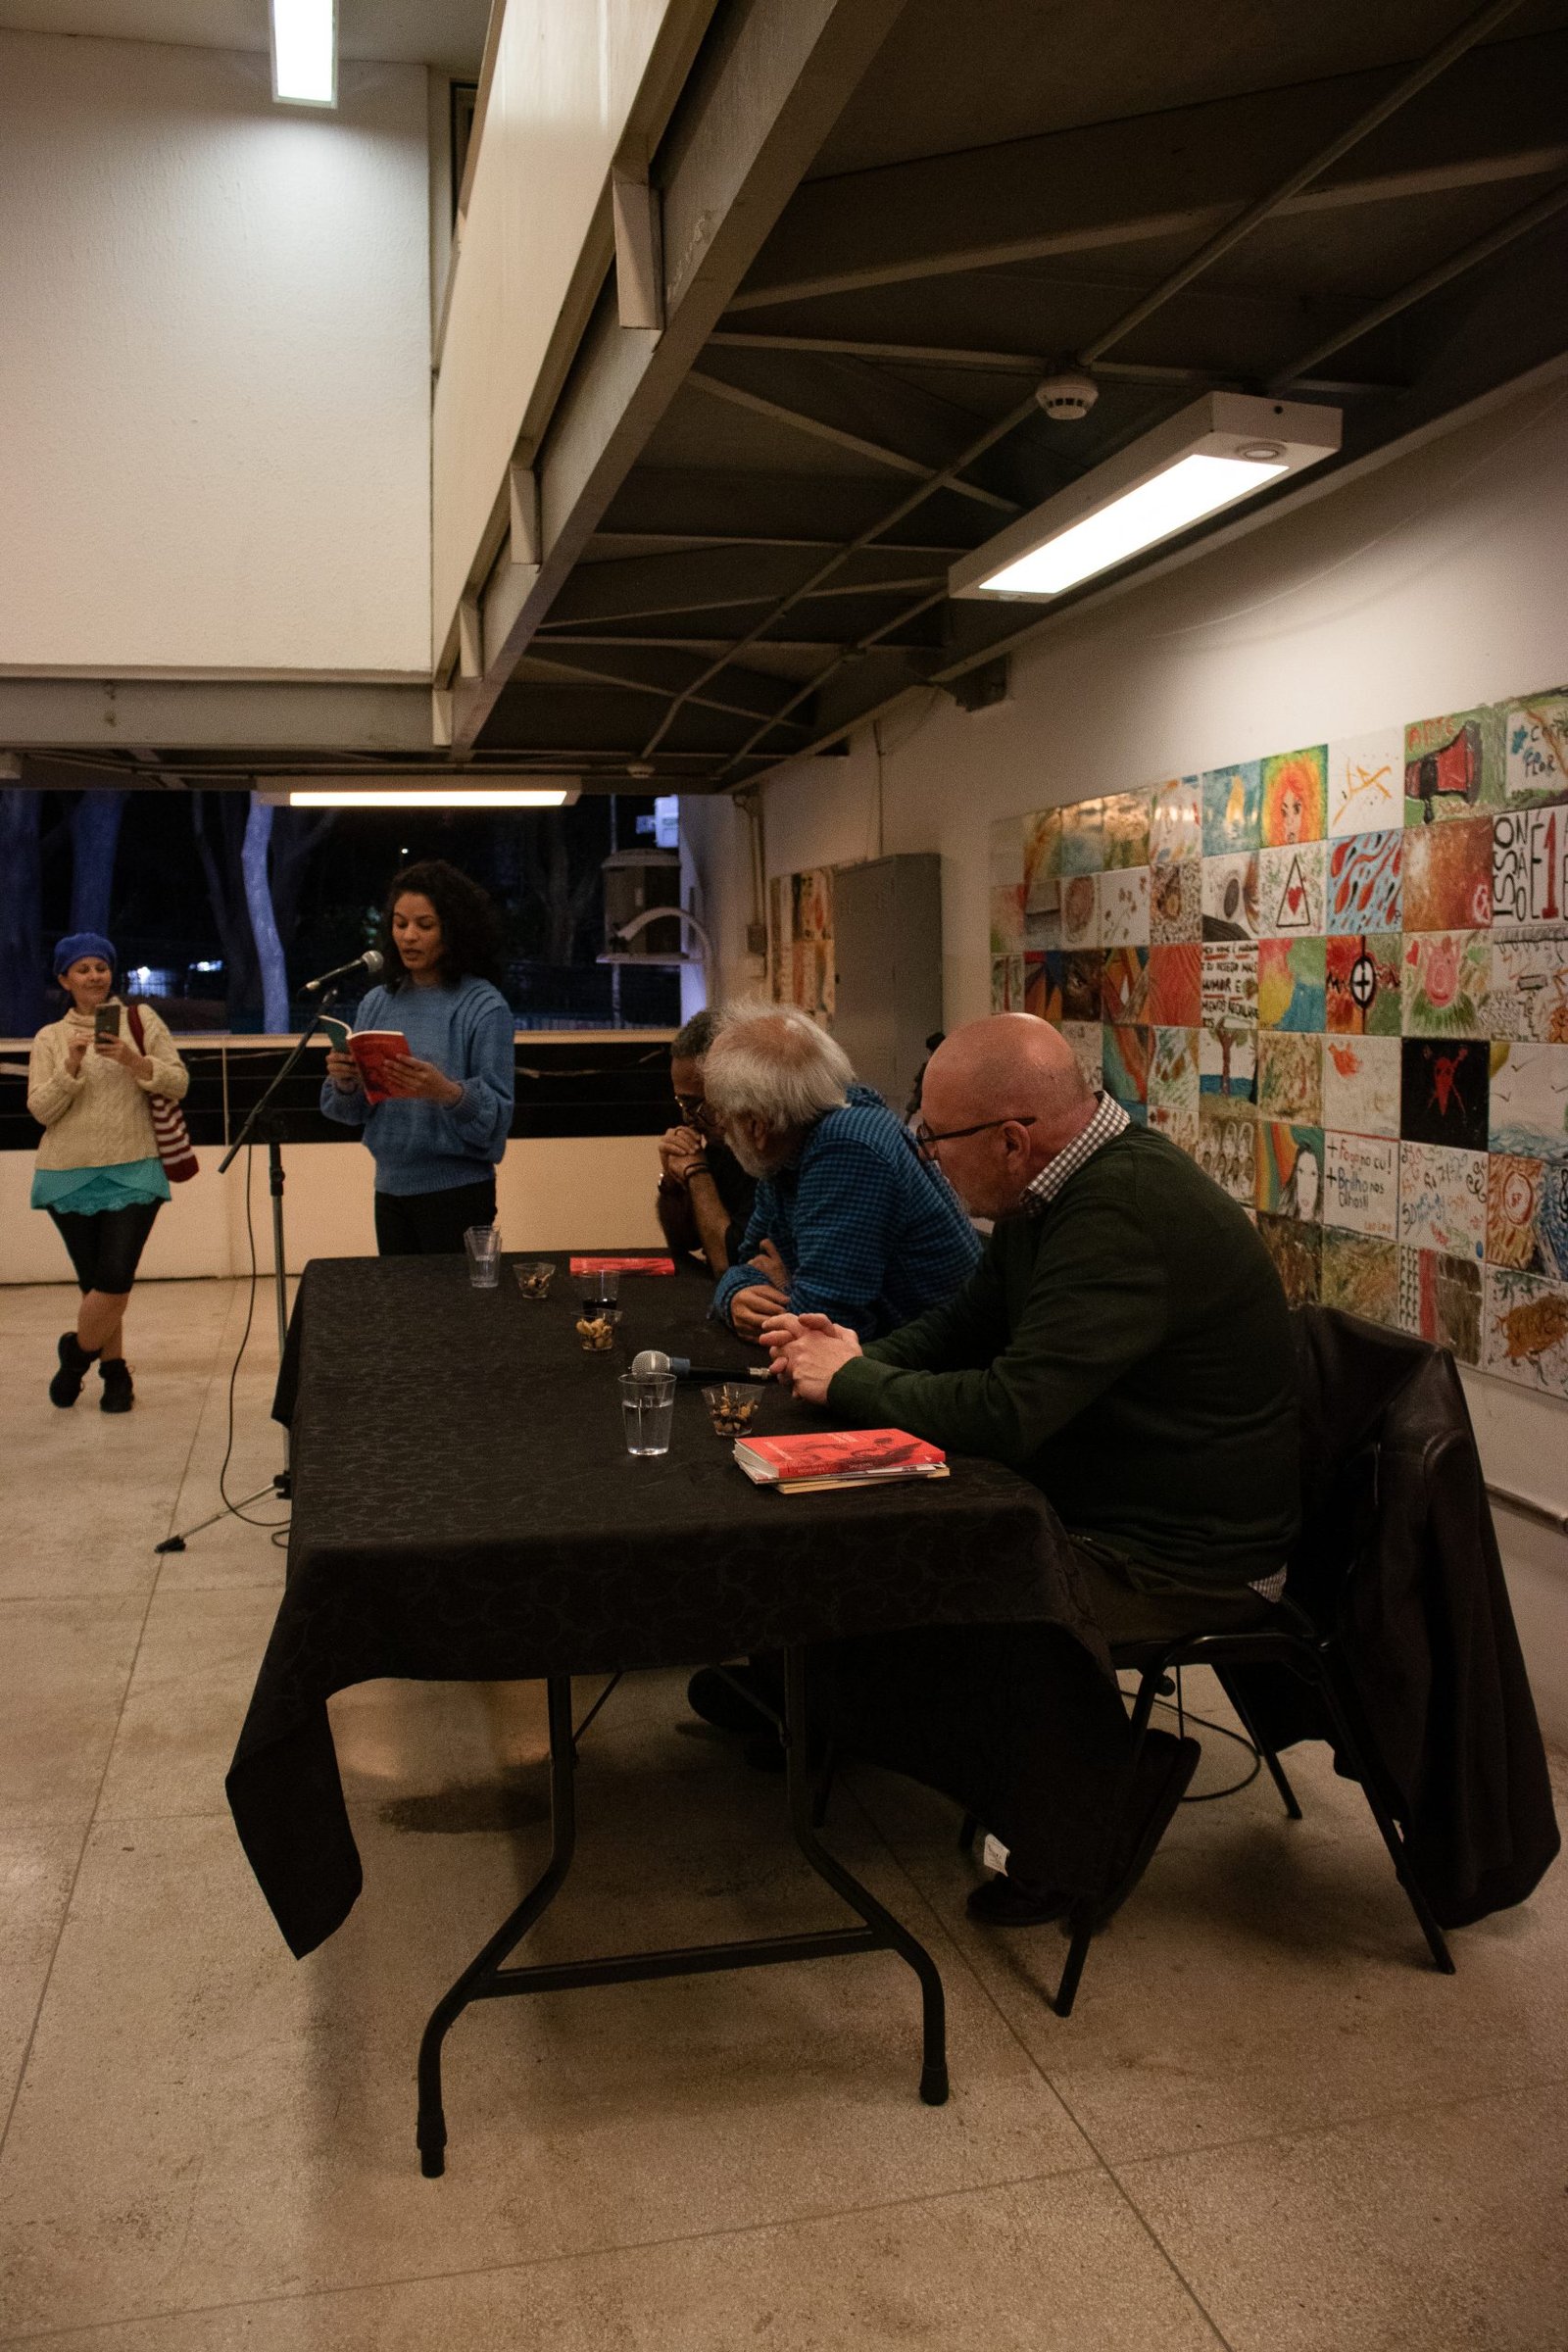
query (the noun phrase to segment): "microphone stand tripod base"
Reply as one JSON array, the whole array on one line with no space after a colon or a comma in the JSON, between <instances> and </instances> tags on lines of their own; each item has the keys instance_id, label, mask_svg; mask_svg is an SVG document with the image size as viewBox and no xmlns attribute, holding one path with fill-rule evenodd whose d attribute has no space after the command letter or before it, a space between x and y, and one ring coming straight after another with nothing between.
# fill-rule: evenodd
<instances>
[{"instance_id":1,"label":"microphone stand tripod base","mask_svg":"<svg viewBox=\"0 0 1568 2352\"><path fill-rule=\"evenodd\" d=\"M218 1174L224 1175L243 1148L263 1139L267 1141L273 1250L273 1278L279 1363L284 1353L288 1322L286 1256L283 1208L285 1177L281 1152L281 1114L269 1107L299 1064L324 1013L339 994L335 982L321 985L311 1021L249 1114L219 1166ZM251 1503L271 1495L287 1500L293 1495L289 1432L283 1430L284 1463L267 1487L236 1505L228 1504L182 1534L172 1535L154 1547L158 1555L183 1552L188 1539L228 1516L241 1514Z\"/></svg>"}]
</instances>

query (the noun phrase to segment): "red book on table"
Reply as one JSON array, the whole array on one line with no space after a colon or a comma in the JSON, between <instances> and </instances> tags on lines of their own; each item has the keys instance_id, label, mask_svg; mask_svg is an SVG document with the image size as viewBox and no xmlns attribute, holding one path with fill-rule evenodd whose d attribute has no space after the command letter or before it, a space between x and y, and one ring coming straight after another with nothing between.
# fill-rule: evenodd
<instances>
[{"instance_id":1,"label":"red book on table","mask_svg":"<svg viewBox=\"0 0 1568 2352\"><path fill-rule=\"evenodd\" d=\"M572 1276L599 1273L612 1273L673 1275L675 1270L674 1258L668 1256L589 1255L570 1257L568 1270Z\"/></svg>"},{"instance_id":2,"label":"red book on table","mask_svg":"<svg viewBox=\"0 0 1568 2352\"><path fill-rule=\"evenodd\" d=\"M756 1438L736 1442L733 1458L754 1483L790 1489L803 1484L860 1484L948 1475L943 1450L898 1428Z\"/></svg>"}]
</instances>

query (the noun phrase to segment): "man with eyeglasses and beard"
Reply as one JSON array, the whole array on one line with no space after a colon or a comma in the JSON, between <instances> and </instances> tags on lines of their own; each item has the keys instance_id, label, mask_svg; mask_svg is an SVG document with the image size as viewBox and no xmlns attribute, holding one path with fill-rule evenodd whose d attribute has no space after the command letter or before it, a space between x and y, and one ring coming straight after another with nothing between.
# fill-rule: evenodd
<instances>
[{"instance_id":1,"label":"man with eyeglasses and beard","mask_svg":"<svg viewBox=\"0 0 1568 2352\"><path fill-rule=\"evenodd\" d=\"M754 1207L757 1187L722 1139L704 1094L706 1057L719 1020L716 1012L704 1008L684 1024L671 1044L671 1083L678 1119L659 1140L661 1170L656 1210L665 1239L675 1255L701 1255L715 1279L735 1262Z\"/></svg>"}]
</instances>

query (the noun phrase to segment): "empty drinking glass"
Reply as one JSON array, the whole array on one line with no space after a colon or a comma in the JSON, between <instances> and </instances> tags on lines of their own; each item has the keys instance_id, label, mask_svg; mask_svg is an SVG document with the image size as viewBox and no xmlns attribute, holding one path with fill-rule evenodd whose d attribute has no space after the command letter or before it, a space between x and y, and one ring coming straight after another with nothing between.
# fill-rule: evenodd
<instances>
[{"instance_id":1,"label":"empty drinking glass","mask_svg":"<svg viewBox=\"0 0 1568 2352\"><path fill-rule=\"evenodd\" d=\"M640 1375L627 1373L619 1380L627 1451L634 1456L659 1456L668 1453L676 1384L674 1375Z\"/></svg>"},{"instance_id":2,"label":"empty drinking glass","mask_svg":"<svg viewBox=\"0 0 1568 2352\"><path fill-rule=\"evenodd\" d=\"M475 1226L466 1230L465 1239L470 1284L475 1288L488 1290L498 1288L501 1245L500 1230L494 1226Z\"/></svg>"}]
</instances>

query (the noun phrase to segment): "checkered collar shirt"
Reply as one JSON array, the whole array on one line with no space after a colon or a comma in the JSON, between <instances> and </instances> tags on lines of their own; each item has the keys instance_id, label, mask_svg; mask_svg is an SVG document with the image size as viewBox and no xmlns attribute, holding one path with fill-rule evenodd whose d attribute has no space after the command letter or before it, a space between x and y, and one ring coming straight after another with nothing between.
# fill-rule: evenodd
<instances>
[{"instance_id":1,"label":"checkered collar shirt","mask_svg":"<svg viewBox=\"0 0 1568 2352\"><path fill-rule=\"evenodd\" d=\"M1018 1207L1025 1216L1039 1216L1051 1205L1070 1179L1104 1146L1121 1134L1131 1124L1129 1114L1113 1097L1102 1092L1095 1114L1078 1136L1054 1156L1026 1187Z\"/></svg>"}]
</instances>

